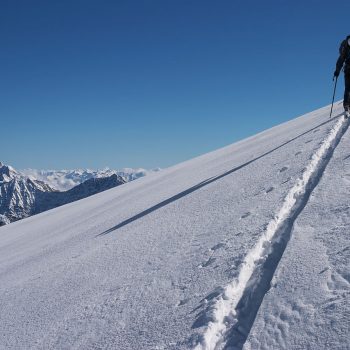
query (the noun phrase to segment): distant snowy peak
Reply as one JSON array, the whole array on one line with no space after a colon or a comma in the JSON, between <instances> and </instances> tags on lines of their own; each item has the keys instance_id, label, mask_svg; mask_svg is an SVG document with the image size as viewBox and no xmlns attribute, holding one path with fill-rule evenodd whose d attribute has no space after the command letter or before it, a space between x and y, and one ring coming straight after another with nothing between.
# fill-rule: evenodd
<instances>
[{"instance_id":1,"label":"distant snowy peak","mask_svg":"<svg viewBox=\"0 0 350 350\"><path fill-rule=\"evenodd\" d=\"M17 171L11 166L9 165L5 165L4 163L0 162L0 186L14 181L14 180L19 183L19 182L23 182L42 191L54 191L54 189L49 185L40 179L38 179L35 177L31 176L27 176L27 175Z\"/></svg>"},{"instance_id":2,"label":"distant snowy peak","mask_svg":"<svg viewBox=\"0 0 350 350\"><path fill-rule=\"evenodd\" d=\"M1 162L0 163L0 184L8 182L10 182L12 179L20 177L20 174L16 172L17 171L10 166L6 165Z\"/></svg>"},{"instance_id":3,"label":"distant snowy peak","mask_svg":"<svg viewBox=\"0 0 350 350\"><path fill-rule=\"evenodd\" d=\"M12 168L1 163L0 172L0 226L4 225L9 223L34 214L35 205L37 197L42 193L52 193L56 191L45 183L23 175L19 173Z\"/></svg>"},{"instance_id":4,"label":"distant snowy peak","mask_svg":"<svg viewBox=\"0 0 350 350\"><path fill-rule=\"evenodd\" d=\"M92 178L100 178L109 177L113 175L117 175L123 177L126 182L132 181L153 172L159 171L160 169L147 170L142 168L132 169L134 168L126 168L119 170L114 170L107 168L96 170L86 169L62 170L45 170L27 169L21 170L21 173L32 178L43 181L51 186L51 187L61 191L66 191Z\"/></svg>"},{"instance_id":5,"label":"distant snowy peak","mask_svg":"<svg viewBox=\"0 0 350 350\"><path fill-rule=\"evenodd\" d=\"M161 168L156 168L148 170L141 168L122 168L124 169L117 170L116 173L117 174L125 178L128 182L131 181L135 180L139 178L161 170Z\"/></svg>"}]
</instances>

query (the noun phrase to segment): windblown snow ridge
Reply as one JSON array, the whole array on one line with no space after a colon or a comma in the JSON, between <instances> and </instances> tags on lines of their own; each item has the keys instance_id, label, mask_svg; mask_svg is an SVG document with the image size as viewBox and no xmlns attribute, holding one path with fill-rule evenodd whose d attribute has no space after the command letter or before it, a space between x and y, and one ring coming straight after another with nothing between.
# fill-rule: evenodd
<instances>
[{"instance_id":1,"label":"windblown snow ridge","mask_svg":"<svg viewBox=\"0 0 350 350\"><path fill-rule=\"evenodd\" d=\"M200 343L196 345L195 350L242 349L253 323L264 296L269 289L272 278L289 240L292 229L293 223L305 206L311 193L318 183L334 151L348 127L350 123L344 117L340 117L318 149L313 155L309 164L301 176L285 197L282 206L275 216L268 224L267 228L251 251L247 254L242 263L238 277L226 286L222 294L217 298L213 307L213 321L209 322Z\"/></svg>"}]
</instances>

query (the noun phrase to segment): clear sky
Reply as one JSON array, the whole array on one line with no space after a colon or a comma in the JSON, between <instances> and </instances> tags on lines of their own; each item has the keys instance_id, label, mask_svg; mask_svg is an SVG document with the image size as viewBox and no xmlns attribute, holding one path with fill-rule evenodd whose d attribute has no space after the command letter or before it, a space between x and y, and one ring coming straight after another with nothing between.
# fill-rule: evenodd
<instances>
[{"instance_id":1,"label":"clear sky","mask_svg":"<svg viewBox=\"0 0 350 350\"><path fill-rule=\"evenodd\" d=\"M332 78L340 41L350 33L349 17L350 1L274 0L210 0L30 0L0 0L0 116L1 160L18 168L136 167L165 167L221 147L280 123L330 103L333 85ZM340 100L343 90L343 78L336 97Z\"/></svg>"}]
</instances>

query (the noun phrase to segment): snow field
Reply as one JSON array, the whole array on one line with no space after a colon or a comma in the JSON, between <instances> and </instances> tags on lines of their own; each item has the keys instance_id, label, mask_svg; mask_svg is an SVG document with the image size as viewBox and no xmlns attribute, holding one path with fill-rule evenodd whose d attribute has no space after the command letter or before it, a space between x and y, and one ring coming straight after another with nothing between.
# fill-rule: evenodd
<instances>
[{"instance_id":1,"label":"snow field","mask_svg":"<svg viewBox=\"0 0 350 350\"><path fill-rule=\"evenodd\" d=\"M244 350L308 349L312 350L327 349L345 350L350 348L349 342L350 306L349 300L350 292L350 280L349 276L350 256L349 236L350 218L349 214L350 176L350 159L349 154L350 134L348 130L343 137L335 150L323 175L305 207L296 220L293 226L290 241L276 271L270 291L266 294L244 348Z\"/></svg>"},{"instance_id":2,"label":"snow field","mask_svg":"<svg viewBox=\"0 0 350 350\"><path fill-rule=\"evenodd\" d=\"M204 339L210 322L215 323L214 312L217 308L216 301L223 298L225 287L233 281L238 281L244 261L264 235L278 208L282 208L287 195L303 175L312 158L339 121L327 117L330 108L326 107L234 144L92 197L34 216L0 229L0 322L1 326L0 349L36 349L120 349L124 350L145 349L191 349ZM219 339L218 346L225 343L230 346L231 333L224 330L222 334L230 339ZM246 327L248 323L239 312L240 327ZM250 281L244 288L243 299L249 294ZM254 260L252 278L259 271ZM335 112L340 112L341 106L337 106ZM235 324L233 318L227 326Z\"/></svg>"},{"instance_id":3,"label":"snow field","mask_svg":"<svg viewBox=\"0 0 350 350\"><path fill-rule=\"evenodd\" d=\"M235 327L241 332L249 331L242 326L239 330L240 325L237 325L237 307L244 293L247 288L252 288L248 283L254 273L257 275L253 283L258 284L257 278L261 278L264 274L254 270L261 269L266 261L273 252L273 245L284 238L285 225L290 226L290 221L305 203L310 192L321 176L325 166L330 157L330 153L334 150L348 126L348 121L341 117L331 130L326 139L322 142L320 147L312 156L311 160L302 175L288 193L283 202L282 206L273 219L269 223L265 232L262 234L254 248L248 253L244 259L237 279L233 281L226 287L222 296L218 298L214 307L214 322L210 322L204 336L204 341L196 346L195 350L211 350L225 347L225 333L228 327ZM232 339L229 342L234 343L235 347L239 346L239 342Z\"/></svg>"}]
</instances>

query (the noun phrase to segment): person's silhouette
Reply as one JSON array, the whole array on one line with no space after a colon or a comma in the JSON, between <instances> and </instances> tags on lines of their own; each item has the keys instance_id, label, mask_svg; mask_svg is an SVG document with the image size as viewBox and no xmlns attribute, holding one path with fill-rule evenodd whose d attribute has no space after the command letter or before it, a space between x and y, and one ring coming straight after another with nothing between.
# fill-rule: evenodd
<instances>
[{"instance_id":1,"label":"person's silhouette","mask_svg":"<svg viewBox=\"0 0 350 350\"><path fill-rule=\"evenodd\" d=\"M346 115L349 116L350 112L350 34L346 39L342 41L339 50L339 57L336 63L336 68L334 73L334 77L338 78L339 75L342 68L344 67L345 88L343 104Z\"/></svg>"}]
</instances>

